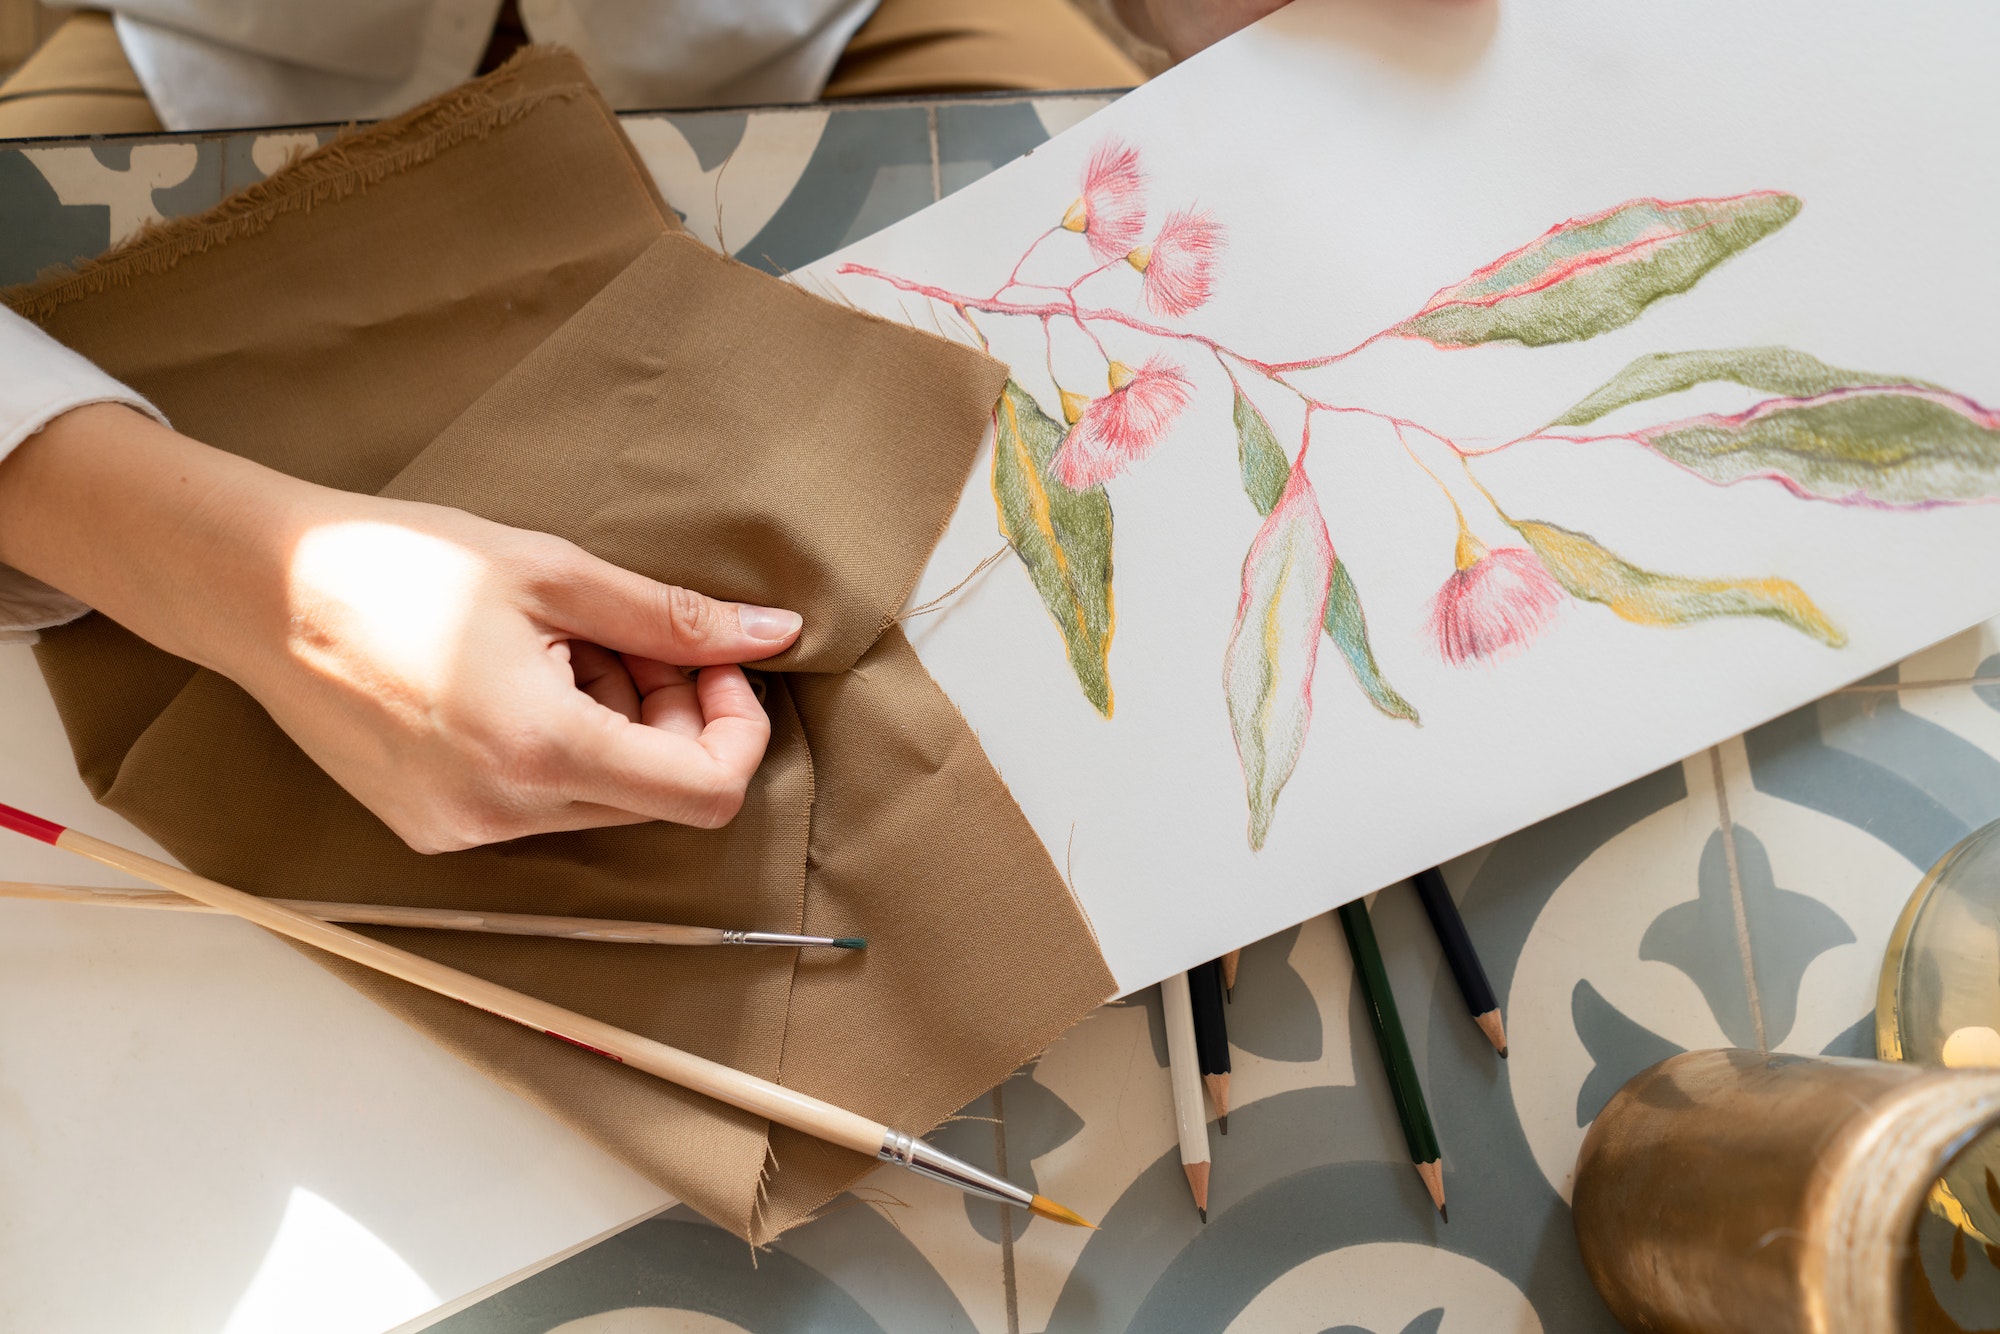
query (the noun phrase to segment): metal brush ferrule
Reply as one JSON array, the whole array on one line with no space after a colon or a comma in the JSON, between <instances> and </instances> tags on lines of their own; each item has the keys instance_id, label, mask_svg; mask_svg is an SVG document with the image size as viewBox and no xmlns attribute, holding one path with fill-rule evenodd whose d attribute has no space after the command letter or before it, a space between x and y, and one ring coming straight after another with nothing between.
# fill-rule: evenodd
<instances>
[{"instance_id":1,"label":"metal brush ferrule","mask_svg":"<svg viewBox=\"0 0 2000 1334\"><path fill-rule=\"evenodd\" d=\"M833 937L741 930L724 930L722 943L734 945L760 945L806 947L825 947L835 944Z\"/></svg>"},{"instance_id":2,"label":"metal brush ferrule","mask_svg":"<svg viewBox=\"0 0 2000 1334\"><path fill-rule=\"evenodd\" d=\"M922 1140L896 1130L887 1130L877 1155L880 1160L900 1164L920 1174L974 1195L1025 1208L1030 1207L1034 1198L1033 1193L942 1151Z\"/></svg>"}]
</instances>

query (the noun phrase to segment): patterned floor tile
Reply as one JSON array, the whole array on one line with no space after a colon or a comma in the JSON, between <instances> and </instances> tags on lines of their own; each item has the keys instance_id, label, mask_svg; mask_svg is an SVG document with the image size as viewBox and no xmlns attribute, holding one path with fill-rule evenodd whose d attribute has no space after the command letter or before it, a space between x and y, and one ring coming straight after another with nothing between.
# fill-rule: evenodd
<instances>
[{"instance_id":1,"label":"patterned floor tile","mask_svg":"<svg viewBox=\"0 0 2000 1334\"><path fill-rule=\"evenodd\" d=\"M1210 1223L1195 1219L1177 1158L1157 1000L1149 993L1102 1009L938 1137L956 1150L1055 1192L1104 1224L1093 1234L998 1215L942 1189L877 1174L863 1204L795 1234L822 1255L832 1233L851 1230L860 1255L889 1218L905 1245L884 1248L885 1264L923 1263L957 1298L900 1327L995 1330L1324 1331L1376 1334L1615 1329L1581 1269L1566 1208L1576 1150L1595 1113L1630 1074L1681 1049L1722 1044L1859 1055L1872 1050L1872 998L1886 935L1924 869L1972 826L2000 815L2000 622L1955 638L1885 673L1509 838L1445 868L1507 1009L1513 1059L1499 1063L1469 1021L1411 893L1399 886L1375 897L1372 907L1444 1146L1453 1222L1436 1221L1410 1168L1338 930L1322 917L1249 948L1228 1015L1236 1061L1230 1135L1216 1137ZM1940 1309L1965 1330L2000 1324L2000 1265L1933 1219L1918 1234L1921 1265ZM760 1331L814 1329L817 1316L737 1313L728 1327ZM789 1236L776 1248L854 1296L846 1259L812 1263ZM619 1316L631 1331L674 1329L663 1302ZM541 1334L551 1323L493 1318L492 1334Z\"/></svg>"},{"instance_id":2,"label":"patterned floor tile","mask_svg":"<svg viewBox=\"0 0 2000 1334\"><path fill-rule=\"evenodd\" d=\"M1323 916L1250 947L1228 1015L1235 1065L1230 1134L1216 1136L1210 1223L1196 1219L1177 1158L1157 995L1107 1005L936 1136L955 1152L1050 1191L1104 1224L1090 1233L1005 1213L904 1173L880 1171L818 1219L757 1254L681 1209L651 1218L433 1324L455 1334L653 1334L726 1331L1337 1331L1341 1334L1612 1330L1578 1260L1567 1205L1580 1138L1612 1092L1636 1071L1680 1049L1721 1044L1866 1055L1876 974L1890 925L1925 868L1968 831L2000 815L2000 621L1949 640L1888 671L1456 861L1445 870L1506 1010L1513 1057L1499 1062L1468 1018L1413 895L1403 886L1376 895L1372 910L1443 1145L1453 1222L1439 1222L1410 1166L1340 932ZM920 208L1090 114L1108 98L1057 96L628 116L633 143L695 235L773 272L795 268ZM150 221L195 211L268 174L322 131L0 147L0 283L94 254ZM1918 1232L1920 1263L1941 1311L1966 1330L2000 1324L2000 1260L1931 1219Z\"/></svg>"},{"instance_id":3,"label":"patterned floor tile","mask_svg":"<svg viewBox=\"0 0 2000 1334\"><path fill-rule=\"evenodd\" d=\"M222 144L211 138L163 138L55 145L0 151L0 285L29 280L46 267L85 260L131 235L150 222L200 211L218 202L223 195Z\"/></svg>"}]
</instances>

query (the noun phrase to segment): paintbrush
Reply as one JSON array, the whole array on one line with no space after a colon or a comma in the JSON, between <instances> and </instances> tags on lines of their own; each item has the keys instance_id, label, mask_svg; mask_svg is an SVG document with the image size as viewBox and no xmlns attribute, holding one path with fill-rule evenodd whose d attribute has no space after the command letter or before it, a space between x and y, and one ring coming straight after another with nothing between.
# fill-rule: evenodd
<instances>
[{"instance_id":1,"label":"paintbrush","mask_svg":"<svg viewBox=\"0 0 2000 1334\"><path fill-rule=\"evenodd\" d=\"M394 947L284 905L242 891L0 803L0 825L250 921L276 933L461 1002L843 1148L906 1167L972 1195L1025 1208L1050 1220L1086 1227L1094 1226L1066 1207L958 1159L913 1136L837 1106Z\"/></svg>"},{"instance_id":2,"label":"paintbrush","mask_svg":"<svg viewBox=\"0 0 2000 1334\"><path fill-rule=\"evenodd\" d=\"M864 949L867 941L860 937L832 937L606 919L273 898L264 900L330 922L621 943L687 946L754 945ZM228 915L227 911L166 890L116 887L76 886L0 881L0 897L87 905L157 909Z\"/></svg>"}]
</instances>

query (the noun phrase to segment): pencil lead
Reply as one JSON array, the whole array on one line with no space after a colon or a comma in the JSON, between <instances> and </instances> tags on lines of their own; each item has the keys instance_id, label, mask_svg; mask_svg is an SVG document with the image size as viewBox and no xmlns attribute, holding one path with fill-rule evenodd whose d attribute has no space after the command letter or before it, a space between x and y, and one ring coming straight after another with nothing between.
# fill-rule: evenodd
<instances>
[{"instance_id":1,"label":"pencil lead","mask_svg":"<svg viewBox=\"0 0 2000 1334\"><path fill-rule=\"evenodd\" d=\"M1198 1213L1201 1223L1205 1226L1208 1222L1208 1216L1206 1208L1198 1208Z\"/></svg>"},{"instance_id":2,"label":"pencil lead","mask_svg":"<svg viewBox=\"0 0 2000 1334\"><path fill-rule=\"evenodd\" d=\"M1448 1210L1445 1205L1440 1204L1438 1208L1440 1215L1442 1221L1448 1224Z\"/></svg>"},{"instance_id":3,"label":"pencil lead","mask_svg":"<svg viewBox=\"0 0 2000 1334\"><path fill-rule=\"evenodd\" d=\"M1504 1046L1499 1049L1498 1054L1503 1060L1508 1058L1509 1054L1508 1048Z\"/></svg>"},{"instance_id":4,"label":"pencil lead","mask_svg":"<svg viewBox=\"0 0 2000 1334\"><path fill-rule=\"evenodd\" d=\"M831 945L835 948L854 950L866 949L868 943L865 937L839 937L832 940Z\"/></svg>"},{"instance_id":5,"label":"pencil lead","mask_svg":"<svg viewBox=\"0 0 2000 1334\"><path fill-rule=\"evenodd\" d=\"M1446 1202L1441 1162L1434 1160L1414 1164L1428 1194L1441 1217L1448 1221L1446 1213Z\"/></svg>"},{"instance_id":6,"label":"pencil lead","mask_svg":"<svg viewBox=\"0 0 2000 1334\"><path fill-rule=\"evenodd\" d=\"M1191 1163L1184 1162L1183 1167L1188 1180L1193 1201L1205 1219L1208 1194L1208 1188L1211 1164L1205 1160Z\"/></svg>"},{"instance_id":7,"label":"pencil lead","mask_svg":"<svg viewBox=\"0 0 2000 1334\"><path fill-rule=\"evenodd\" d=\"M1219 1115L1218 1120L1219 1128L1222 1135L1227 1136L1229 1132L1228 1125L1228 1116L1226 1113Z\"/></svg>"},{"instance_id":8,"label":"pencil lead","mask_svg":"<svg viewBox=\"0 0 2000 1334\"><path fill-rule=\"evenodd\" d=\"M1097 1226L1073 1211L1041 1195L1035 1194L1029 1207L1033 1214L1072 1226L1077 1226L1096 1231Z\"/></svg>"}]
</instances>

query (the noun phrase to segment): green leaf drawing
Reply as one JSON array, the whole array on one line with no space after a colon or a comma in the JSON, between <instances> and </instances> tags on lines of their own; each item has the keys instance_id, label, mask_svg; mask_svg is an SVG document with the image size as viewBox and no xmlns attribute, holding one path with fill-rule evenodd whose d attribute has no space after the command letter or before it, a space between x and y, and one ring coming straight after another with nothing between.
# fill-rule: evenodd
<instances>
[{"instance_id":1,"label":"green leaf drawing","mask_svg":"<svg viewBox=\"0 0 2000 1334\"><path fill-rule=\"evenodd\" d=\"M1261 515L1268 515L1281 497L1292 468L1285 452L1279 445L1267 420L1238 386L1234 394L1233 417L1238 439L1239 463L1243 485L1246 493Z\"/></svg>"},{"instance_id":2,"label":"green leaf drawing","mask_svg":"<svg viewBox=\"0 0 2000 1334\"><path fill-rule=\"evenodd\" d=\"M1711 481L1724 484L1757 477L1774 479L1800 496L1845 502L1914 507L2000 498L2000 415L1960 396L1914 385L1836 390L1812 399L1772 399L1734 416L1705 416L1641 430L1635 436L1665 457Z\"/></svg>"},{"instance_id":3,"label":"green leaf drawing","mask_svg":"<svg viewBox=\"0 0 2000 1334\"><path fill-rule=\"evenodd\" d=\"M1668 202L1651 199L1631 200L1605 212L1569 220L1432 297L1423 309L1390 332L1454 349L1507 340L1535 346L1586 339L1628 324L1656 299L1688 290L1711 268L1787 223L1801 208L1797 197L1777 192L1757 192L1732 197Z\"/></svg>"},{"instance_id":4,"label":"green leaf drawing","mask_svg":"<svg viewBox=\"0 0 2000 1334\"><path fill-rule=\"evenodd\" d=\"M1658 573L1635 566L1581 533L1543 522L1508 520L1549 571L1573 597L1605 605L1621 618L1645 626L1675 626L1723 616L1759 616L1774 619L1833 648L1844 646L1846 639L1796 584L1780 578L1742 579L1698 579Z\"/></svg>"},{"instance_id":5,"label":"green leaf drawing","mask_svg":"<svg viewBox=\"0 0 2000 1334\"><path fill-rule=\"evenodd\" d=\"M1108 654L1115 627L1112 581L1112 509L1102 485L1079 491L1068 490L1047 471L1065 433L1063 427L1045 413L1027 391L1010 379L995 410L996 438L992 482L1001 531L1029 571L1039 595L1064 636L1070 664L1086 697L1104 718L1113 715L1113 694L1108 671Z\"/></svg>"},{"instance_id":6,"label":"green leaf drawing","mask_svg":"<svg viewBox=\"0 0 2000 1334\"><path fill-rule=\"evenodd\" d=\"M1377 710L1388 716L1420 724L1419 712L1388 683L1378 667L1370 644L1364 615L1357 591L1343 561L1336 559L1333 566L1323 620L1324 629L1344 656L1358 684Z\"/></svg>"},{"instance_id":7,"label":"green leaf drawing","mask_svg":"<svg viewBox=\"0 0 2000 1334\"><path fill-rule=\"evenodd\" d=\"M1358 593L1343 562L1335 558L1323 619L1324 629L1345 657L1360 687L1376 708L1388 716L1419 722L1417 711L1384 679L1373 653ZM1266 419L1239 387L1235 391L1233 414L1238 440L1239 464L1244 490L1260 514L1268 516L1283 493L1292 468Z\"/></svg>"},{"instance_id":8,"label":"green leaf drawing","mask_svg":"<svg viewBox=\"0 0 2000 1334\"><path fill-rule=\"evenodd\" d=\"M1845 388L1895 386L1938 388L1900 375L1878 375L1830 366L1809 354L1778 346L1649 354L1631 361L1612 378L1548 425L1577 426L1593 422L1624 406L1682 391L1704 383L1733 382L1758 391L1803 399Z\"/></svg>"},{"instance_id":9,"label":"green leaf drawing","mask_svg":"<svg viewBox=\"0 0 2000 1334\"><path fill-rule=\"evenodd\" d=\"M1253 850L1263 847L1279 795L1296 766L1311 721L1311 687L1334 562L1333 546L1303 464L1292 469L1285 489L1258 532L1243 563L1241 597L1224 664L1224 688L1233 733L1243 770L1250 813L1249 840Z\"/></svg>"}]
</instances>

